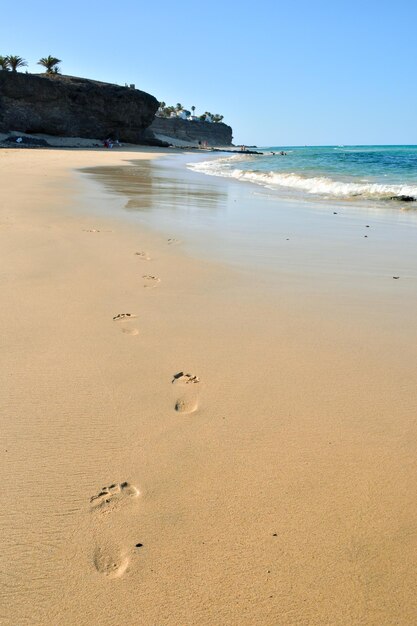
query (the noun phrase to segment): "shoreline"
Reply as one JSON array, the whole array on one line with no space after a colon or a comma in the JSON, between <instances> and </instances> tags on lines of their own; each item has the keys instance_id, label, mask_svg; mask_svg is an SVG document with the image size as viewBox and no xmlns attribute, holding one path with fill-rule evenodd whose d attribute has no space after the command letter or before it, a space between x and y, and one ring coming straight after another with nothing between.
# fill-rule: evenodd
<instances>
[{"instance_id":1,"label":"shoreline","mask_svg":"<svg viewBox=\"0 0 417 626\"><path fill-rule=\"evenodd\" d=\"M311 288L302 269L308 244L303 238L292 255L301 257L299 289L293 289L286 248L280 255L282 266L264 276L256 263L230 266L213 239L190 224L193 206L199 206L203 225L213 220L213 233L226 232L228 225L215 210L214 197L229 209L237 198L244 216L243 191L195 178L196 191L189 188L190 176L167 170L159 157L165 150L141 149L137 152L1 151L0 177L6 200L1 207L2 298L9 306L1 311L4 352L4 447L1 470L6 482L0 527L8 540L3 561L13 565L0 571L6 598L5 624L62 622L82 625L115 623L236 625L411 624L415 614L414 536L409 530L415 524L416 365L413 338L417 329L411 318L414 282L391 281L403 291L394 297L385 285L373 300L376 310L364 309L368 301L347 282L337 291L320 264ZM83 182L71 170L99 166L118 168L130 159L146 158L155 157L157 175L142 172L136 195ZM134 198L133 217L127 221L115 211ZM180 372L200 378L187 384ZM210 254L193 252L205 243ZM113 319L130 312L131 318ZM336 283L343 272L335 270Z\"/></svg>"},{"instance_id":2,"label":"shoreline","mask_svg":"<svg viewBox=\"0 0 417 626\"><path fill-rule=\"evenodd\" d=\"M288 152L282 153L274 152L272 148L264 148L260 158L242 158L224 157L214 161L210 161L192 164L192 169L214 177L230 178L256 186L284 200L304 203L328 205L332 203L348 207L371 208L382 210L398 209L402 211L412 211L416 200L417 189L409 173L413 155L400 153L406 146L395 146L392 153L399 163L397 172L389 172L390 156L379 154L380 162L367 172L367 162L362 162L362 174L356 160L375 153L375 146L360 146L344 151L340 148L335 147L297 148L287 148ZM337 158L350 156L348 164ZM405 179L397 178L400 171ZM341 154L333 152L341 149Z\"/></svg>"},{"instance_id":3,"label":"shoreline","mask_svg":"<svg viewBox=\"0 0 417 626\"><path fill-rule=\"evenodd\" d=\"M120 207L115 214L133 225L163 231L168 235L171 230L186 234L184 245L189 253L206 261L219 261L239 270L265 273L276 281L285 276L291 277L294 283L299 279L302 289L309 289L306 277L317 292L321 292L320 281L322 275L347 289L354 290L362 285L371 293L376 289L389 295L390 286L384 287L385 281L399 272L409 288L414 290L417 277L417 267L414 261L415 229L417 225L413 214L391 210L378 210L371 206L353 206L345 203L302 202L272 194L267 190L255 188L249 181L242 182L227 178L208 176L189 167L190 161L195 162L203 155L173 155L165 154L151 165L144 162L127 161L123 167L93 167L81 171L82 180L93 185L119 199ZM175 180L175 192L170 196L169 187ZM153 187L164 190L162 194L152 192Z\"/></svg>"}]
</instances>

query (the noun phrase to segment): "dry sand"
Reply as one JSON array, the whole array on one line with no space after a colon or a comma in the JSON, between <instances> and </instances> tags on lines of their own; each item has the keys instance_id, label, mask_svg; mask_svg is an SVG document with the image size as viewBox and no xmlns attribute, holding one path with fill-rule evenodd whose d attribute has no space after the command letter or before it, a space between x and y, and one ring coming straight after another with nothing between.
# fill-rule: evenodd
<instances>
[{"instance_id":1,"label":"dry sand","mask_svg":"<svg viewBox=\"0 0 417 626\"><path fill-rule=\"evenodd\" d=\"M410 299L408 315L396 310L387 294L379 294L378 315L359 302L347 311L330 296L317 305L280 290L221 265L193 259L162 236L97 212L97 202L116 203L116 198L84 197L71 168L118 163L127 158L152 158L158 151L129 152L48 150L0 150L1 321L1 489L0 526L2 541L0 619L6 625L206 625L213 626L408 625L416 623L416 473L417 457L416 328Z\"/></svg>"}]
</instances>

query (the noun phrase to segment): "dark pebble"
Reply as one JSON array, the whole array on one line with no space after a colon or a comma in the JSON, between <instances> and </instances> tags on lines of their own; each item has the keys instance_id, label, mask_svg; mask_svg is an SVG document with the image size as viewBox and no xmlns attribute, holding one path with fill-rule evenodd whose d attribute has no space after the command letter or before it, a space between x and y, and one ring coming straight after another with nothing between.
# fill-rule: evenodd
<instances>
[{"instance_id":1,"label":"dark pebble","mask_svg":"<svg viewBox=\"0 0 417 626\"><path fill-rule=\"evenodd\" d=\"M136 546L138 548L143 547L143 544L141 543L137 543Z\"/></svg>"},{"instance_id":2,"label":"dark pebble","mask_svg":"<svg viewBox=\"0 0 417 626\"><path fill-rule=\"evenodd\" d=\"M333 212L333 215L337 215L337 212Z\"/></svg>"},{"instance_id":3,"label":"dark pebble","mask_svg":"<svg viewBox=\"0 0 417 626\"><path fill-rule=\"evenodd\" d=\"M274 533L272 536L276 537L277 535L277 533Z\"/></svg>"},{"instance_id":4,"label":"dark pebble","mask_svg":"<svg viewBox=\"0 0 417 626\"><path fill-rule=\"evenodd\" d=\"M393 196L389 199L405 202L411 202L416 201L416 198L412 196L406 195L400 195L398 196Z\"/></svg>"},{"instance_id":5,"label":"dark pebble","mask_svg":"<svg viewBox=\"0 0 417 626\"><path fill-rule=\"evenodd\" d=\"M398 279L401 277L399 276L393 276L393 279Z\"/></svg>"}]
</instances>

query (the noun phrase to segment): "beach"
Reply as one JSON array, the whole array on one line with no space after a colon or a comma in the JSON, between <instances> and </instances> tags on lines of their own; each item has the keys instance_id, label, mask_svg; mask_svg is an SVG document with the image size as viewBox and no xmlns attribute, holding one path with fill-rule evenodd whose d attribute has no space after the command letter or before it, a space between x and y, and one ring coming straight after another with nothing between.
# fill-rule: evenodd
<instances>
[{"instance_id":1,"label":"beach","mask_svg":"<svg viewBox=\"0 0 417 626\"><path fill-rule=\"evenodd\" d=\"M416 493L417 405L415 224L413 216L343 208L279 203L264 190L186 170L186 163L201 157L148 148L113 150L0 150L0 217L2 369L1 532L3 539L0 622L9 625L43 624L261 626L413 624L416 616Z\"/></svg>"}]
</instances>

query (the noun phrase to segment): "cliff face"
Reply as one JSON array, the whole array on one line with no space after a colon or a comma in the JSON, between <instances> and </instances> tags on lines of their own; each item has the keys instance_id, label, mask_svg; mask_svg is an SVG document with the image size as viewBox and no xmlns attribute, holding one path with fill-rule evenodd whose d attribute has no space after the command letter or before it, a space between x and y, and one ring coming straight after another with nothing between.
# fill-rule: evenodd
<instances>
[{"instance_id":1,"label":"cliff face","mask_svg":"<svg viewBox=\"0 0 417 626\"><path fill-rule=\"evenodd\" d=\"M184 120L177 118L167 118L155 117L149 129L158 135L163 135L172 138L174 142L177 139L197 144L199 140L200 142L207 141L208 145L213 146L227 146L232 144L232 128L224 123L215 123L191 121Z\"/></svg>"},{"instance_id":2,"label":"cliff face","mask_svg":"<svg viewBox=\"0 0 417 626\"><path fill-rule=\"evenodd\" d=\"M58 75L35 75L0 71L0 132L15 130L23 132L76 137L97 138L113 137L128 142L139 143L144 130L151 124L158 106L158 101L152 95L138 90L81 78Z\"/></svg>"}]
</instances>

